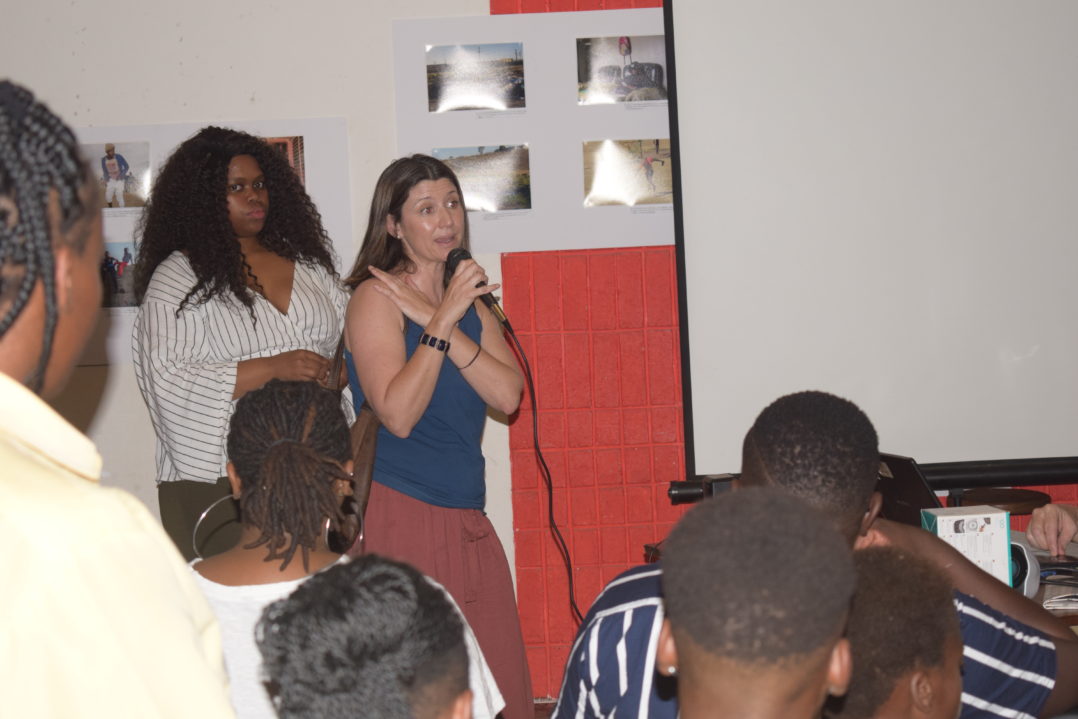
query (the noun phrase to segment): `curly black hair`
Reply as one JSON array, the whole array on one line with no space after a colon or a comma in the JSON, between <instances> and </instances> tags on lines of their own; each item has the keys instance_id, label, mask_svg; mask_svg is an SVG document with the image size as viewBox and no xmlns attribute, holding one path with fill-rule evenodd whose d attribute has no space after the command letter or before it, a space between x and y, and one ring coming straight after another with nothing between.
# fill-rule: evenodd
<instances>
[{"instance_id":1,"label":"curly black hair","mask_svg":"<svg viewBox=\"0 0 1078 719\"><path fill-rule=\"evenodd\" d=\"M364 555L344 565L336 565L309 578L288 597L267 606L256 629L256 638L280 719L330 719L358 715L388 719L432 719L468 688L468 664L462 621L443 589L438 588L411 566L375 555Z\"/></svg>"},{"instance_id":2,"label":"curly black hair","mask_svg":"<svg viewBox=\"0 0 1078 719\"><path fill-rule=\"evenodd\" d=\"M80 154L76 138L68 126L25 88L6 80L0 82L0 336L6 333L29 303L32 290L40 280L45 291L46 316L43 347L34 373L26 384L35 391L40 390L52 348L58 316L54 269L54 230L63 235L96 208L84 190L88 182L87 166ZM51 189L57 193L60 227L51 229L48 216ZM89 231L76 233L69 239L75 250L82 253Z\"/></svg>"},{"instance_id":3,"label":"curly black hair","mask_svg":"<svg viewBox=\"0 0 1078 719\"><path fill-rule=\"evenodd\" d=\"M200 304L217 295L232 294L249 309L253 306L253 294L247 283L248 269L229 218L226 195L228 166L233 157L250 154L256 160L264 176L269 195L268 214L258 241L267 249L289 260L319 265L336 278L332 247L319 213L286 158L262 139L241 131L211 126L203 129L177 147L161 169L140 220L137 232L140 242L134 277L135 298L141 303L156 267L174 251L184 251L199 281L180 304L193 300Z\"/></svg>"},{"instance_id":4,"label":"curly black hair","mask_svg":"<svg viewBox=\"0 0 1078 719\"><path fill-rule=\"evenodd\" d=\"M334 480L352 481L342 466L351 458L349 429L337 394L313 382L272 380L261 388L247 393L238 402L231 421L227 444L227 454L241 480L240 510L243 524L261 529L260 538L245 548L266 545L269 551L266 561L281 559L283 569L289 564L297 548L301 548L304 567L308 567L309 551L315 548L327 516L333 526L339 527L344 519L340 498L334 490Z\"/></svg>"},{"instance_id":5,"label":"curly black hair","mask_svg":"<svg viewBox=\"0 0 1078 719\"><path fill-rule=\"evenodd\" d=\"M946 575L929 561L891 547L875 547L856 552L854 558L857 575L857 585L847 631L851 644L853 671L846 697L829 699L823 715L829 719L870 719L891 695L897 682L913 670L935 668L942 665L946 640L960 637L960 628L953 602L952 588Z\"/></svg>"},{"instance_id":6,"label":"curly black hair","mask_svg":"<svg viewBox=\"0 0 1078 719\"><path fill-rule=\"evenodd\" d=\"M731 492L698 504L681 519L666 540L661 581L667 614L676 638L683 635L708 654L746 664L777 665L806 656L839 636L846 618L854 588L854 571L850 548L826 516L779 488L760 487Z\"/></svg>"},{"instance_id":7,"label":"curly black hair","mask_svg":"<svg viewBox=\"0 0 1078 719\"><path fill-rule=\"evenodd\" d=\"M878 480L879 458L877 433L867 417L853 402L821 391L805 391L781 397L762 411L745 438L743 449L742 482L746 484L762 483L780 486L834 517L847 538L854 537Z\"/></svg>"}]
</instances>

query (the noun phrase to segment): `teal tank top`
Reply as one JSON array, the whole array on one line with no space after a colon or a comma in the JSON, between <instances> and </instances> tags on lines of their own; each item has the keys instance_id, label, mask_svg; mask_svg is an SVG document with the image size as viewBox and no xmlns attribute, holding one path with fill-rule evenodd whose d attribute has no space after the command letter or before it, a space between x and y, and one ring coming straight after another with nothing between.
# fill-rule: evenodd
<instances>
[{"instance_id":1,"label":"teal tank top","mask_svg":"<svg viewBox=\"0 0 1078 719\"><path fill-rule=\"evenodd\" d=\"M396 436L381 426L379 430L373 480L416 499L438 506L454 508L483 509L485 504L485 462L480 446L486 415L486 405L448 357L443 360L435 389L426 411L405 440ZM457 330L478 343L481 339L482 321L472 305L458 324ZM351 354L346 353L346 362L350 386L357 411L364 400ZM405 339L407 357L412 357L424 329L406 318Z\"/></svg>"}]
</instances>

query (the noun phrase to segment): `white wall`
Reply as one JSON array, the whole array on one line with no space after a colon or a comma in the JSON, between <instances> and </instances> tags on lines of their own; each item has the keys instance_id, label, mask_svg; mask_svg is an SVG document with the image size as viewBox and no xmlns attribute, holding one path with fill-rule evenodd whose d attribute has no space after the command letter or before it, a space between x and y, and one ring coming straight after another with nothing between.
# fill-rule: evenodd
<instances>
[{"instance_id":1,"label":"white wall","mask_svg":"<svg viewBox=\"0 0 1078 719\"><path fill-rule=\"evenodd\" d=\"M737 471L741 440L759 410L783 393L823 389L848 397L864 408L880 432L880 448L925 462L1075 455L1078 420L1078 293L1073 276L1078 260L1078 134L1077 51L1078 3L1056 0L1031 3L1014 0L816 0L672 0L684 205L685 263L696 473Z\"/></svg>"},{"instance_id":2,"label":"white wall","mask_svg":"<svg viewBox=\"0 0 1078 719\"><path fill-rule=\"evenodd\" d=\"M198 0L171 2L112 0L85 2L42 0L21 5L14 18L7 19L0 48L0 74L26 85L70 123L79 126L228 121L267 118L346 117L348 124L353 226L358 240L365 226L368 203L377 176L395 155L396 143L391 39L393 18L489 14L488 0L320 0L314 3L267 2L254 5ZM57 406L97 442L106 463L105 482L129 489L156 511L156 492L153 486L153 434L129 364L79 368ZM489 422L483 449L488 458L488 510L512 560L512 533L507 429ZM501 272L498 255L477 256L493 277Z\"/></svg>"}]
</instances>

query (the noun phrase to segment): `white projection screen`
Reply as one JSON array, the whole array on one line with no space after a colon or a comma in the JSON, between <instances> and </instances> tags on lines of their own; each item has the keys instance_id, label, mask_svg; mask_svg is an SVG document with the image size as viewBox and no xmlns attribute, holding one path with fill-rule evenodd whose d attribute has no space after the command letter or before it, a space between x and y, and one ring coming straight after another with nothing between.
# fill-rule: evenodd
<instances>
[{"instance_id":1,"label":"white projection screen","mask_svg":"<svg viewBox=\"0 0 1078 719\"><path fill-rule=\"evenodd\" d=\"M676 225L681 277L687 460L689 476L739 471L741 439L760 410L780 395L805 389L827 390L853 400L865 410L879 430L881 450L936 462L1078 455L1078 41L1078 3L1071 0L752 0L667 0L665 14L675 85L671 102L671 128L680 180Z\"/></svg>"}]
</instances>

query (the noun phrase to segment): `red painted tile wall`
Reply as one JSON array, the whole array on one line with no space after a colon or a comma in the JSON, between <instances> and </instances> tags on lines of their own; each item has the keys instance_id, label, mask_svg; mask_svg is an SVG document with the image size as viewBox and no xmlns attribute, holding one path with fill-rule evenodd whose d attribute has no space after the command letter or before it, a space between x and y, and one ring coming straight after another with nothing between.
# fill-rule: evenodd
<instances>
[{"instance_id":1,"label":"red painted tile wall","mask_svg":"<svg viewBox=\"0 0 1078 719\"><path fill-rule=\"evenodd\" d=\"M502 256L504 304L532 366L536 381L540 444L551 472L554 491L553 514L572 556L576 603L584 613L603 585L627 567L643 562L643 545L663 538L683 511L672 508L665 495L667 482L683 478L680 367L674 255L672 246L590 251L523 253ZM511 462L518 601L536 697L556 696L576 626L569 608L567 574L548 527L548 501L532 446L531 402L526 398L510 429ZM661 0L490 0L490 14L661 7Z\"/></svg>"},{"instance_id":2,"label":"red painted tile wall","mask_svg":"<svg viewBox=\"0 0 1078 719\"><path fill-rule=\"evenodd\" d=\"M684 511L671 506L665 494L669 482L684 474L674 252L672 247L506 254L502 257L504 304L535 374L540 444L552 476L554 517L571 553L576 603L584 613L602 586L622 570L644 561L644 545L662 539ZM576 629L568 601L568 576L548 525L548 497L533 447L532 403L527 396L510 429L511 462L518 598L536 696L556 696L565 660Z\"/></svg>"}]
</instances>

